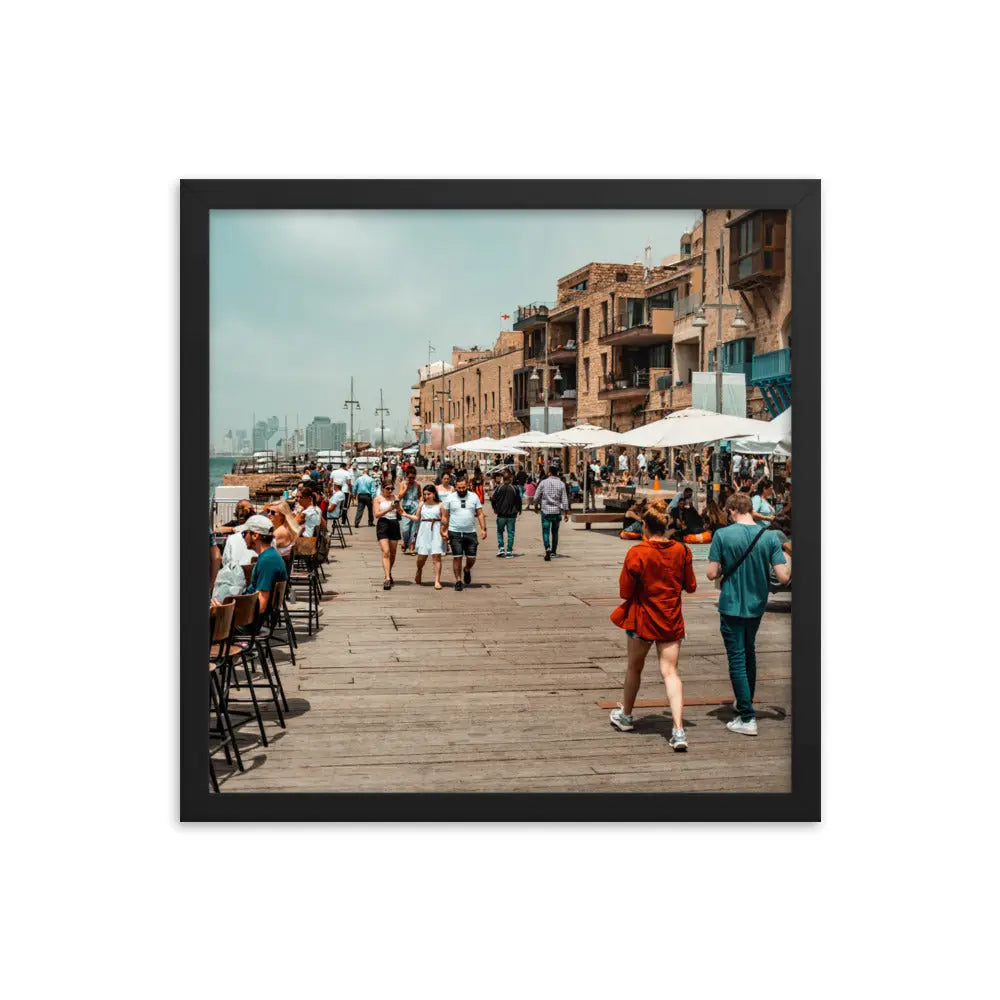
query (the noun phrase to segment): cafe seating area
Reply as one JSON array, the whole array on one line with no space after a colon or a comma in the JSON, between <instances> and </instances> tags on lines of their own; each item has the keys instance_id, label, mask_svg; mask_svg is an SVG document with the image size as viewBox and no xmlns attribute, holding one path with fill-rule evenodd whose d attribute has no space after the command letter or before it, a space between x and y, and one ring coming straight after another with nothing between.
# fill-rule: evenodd
<instances>
[{"instance_id":1,"label":"cafe seating area","mask_svg":"<svg viewBox=\"0 0 1000 1000\"><path fill-rule=\"evenodd\" d=\"M291 723L290 706L281 677L282 667L295 666L298 646L317 634L322 625L322 604L332 596L324 590L330 543L330 531L325 521L316 537L297 538L292 551L284 558L289 579L275 581L263 614L257 593L245 593L209 606L209 782L214 793L229 781L238 782L240 774L246 772L248 752L267 747L277 734ZM243 566L248 584L253 566Z\"/></svg>"}]
</instances>

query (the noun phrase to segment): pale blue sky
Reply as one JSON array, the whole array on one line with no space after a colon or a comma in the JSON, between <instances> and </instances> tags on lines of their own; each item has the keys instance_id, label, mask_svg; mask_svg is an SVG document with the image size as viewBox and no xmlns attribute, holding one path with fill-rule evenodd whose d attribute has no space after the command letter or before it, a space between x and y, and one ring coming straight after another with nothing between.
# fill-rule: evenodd
<instances>
[{"instance_id":1,"label":"pale blue sky","mask_svg":"<svg viewBox=\"0 0 1000 1000\"><path fill-rule=\"evenodd\" d=\"M385 425L395 430L408 424L409 388L428 356L428 340L438 349L433 360L449 360L452 345L492 345L499 331L511 325L499 317L531 301L556 299L556 279L591 261L628 262L641 258L646 241L652 242L654 264L679 250L679 237L698 214L694 211L211 211L211 437L217 447L227 429L250 429L252 414L307 424L315 414L345 421L350 375L355 376L356 428L375 426L380 386L390 412Z\"/></svg>"}]
</instances>

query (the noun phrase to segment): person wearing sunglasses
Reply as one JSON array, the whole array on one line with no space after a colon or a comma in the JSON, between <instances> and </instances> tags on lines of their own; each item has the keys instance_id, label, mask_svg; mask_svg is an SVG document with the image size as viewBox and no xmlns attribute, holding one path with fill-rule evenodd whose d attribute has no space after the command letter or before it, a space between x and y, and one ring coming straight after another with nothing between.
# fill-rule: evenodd
<instances>
[{"instance_id":1,"label":"person wearing sunglasses","mask_svg":"<svg viewBox=\"0 0 1000 1000\"><path fill-rule=\"evenodd\" d=\"M441 537L449 544L452 552L456 591L463 591L463 585L471 584L471 569L475 563L478 545L475 526L478 519L482 539L488 537L482 503L474 492L470 491L467 477L463 472L456 481L456 491L443 500L442 509ZM466 563L463 571L463 557Z\"/></svg>"},{"instance_id":2,"label":"person wearing sunglasses","mask_svg":"<svg viewBox=\"0 0 1000 1000\"><path fill-rule=\"evenodd\" d=\"M392 569L396 556L398 544L401 539L400 518L401 506L399 500L394 497L392 483L388 480L382 483L380 495L375 498L374 505L376 517L376 535L382 554L382 562L385 575L383 590L389 590L393 587Z\"/></svg>"}]
</instances>

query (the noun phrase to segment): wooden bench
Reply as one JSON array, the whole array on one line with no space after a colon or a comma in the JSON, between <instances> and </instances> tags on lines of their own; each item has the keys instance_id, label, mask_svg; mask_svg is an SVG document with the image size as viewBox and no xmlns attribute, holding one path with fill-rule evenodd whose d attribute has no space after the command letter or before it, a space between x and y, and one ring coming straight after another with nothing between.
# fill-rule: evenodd
<instances>
[{"instance_id":1,"label":"wooden bench","mask_svg":"<svg viewBox=\"0 0 1000 1000\"><path fill-rule=\"evenodd\" d=\"M620 512L601 512L575 513L571 514L571 520L576 523L585 523L585 530L590 530L593 523L605 524L606 523L614 523L620 525L624 515Z\"/></svg>"}]
</instances>

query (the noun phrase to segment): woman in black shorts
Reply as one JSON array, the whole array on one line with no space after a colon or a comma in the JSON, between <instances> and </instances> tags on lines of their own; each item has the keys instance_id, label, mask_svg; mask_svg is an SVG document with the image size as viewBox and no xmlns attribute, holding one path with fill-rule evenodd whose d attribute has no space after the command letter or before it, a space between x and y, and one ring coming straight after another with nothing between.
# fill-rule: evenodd
<instances>
[{"instance_id":1,"label":"woman in black shorts","mask_svg":"<svg viewBox=\"0 0 1000 1000\"><path fill-rule=\"evenodd\" d=\"M396 556L397 547L401 538L400 517L401 504L393 495L393 487L391 481L387 481L382 484L381 495L375 498L374 507L376 519L376 536L382 552L382 560L385 577L383 589L388 590L393 586L392 569Z\"/></svg>"}]
</instances>

